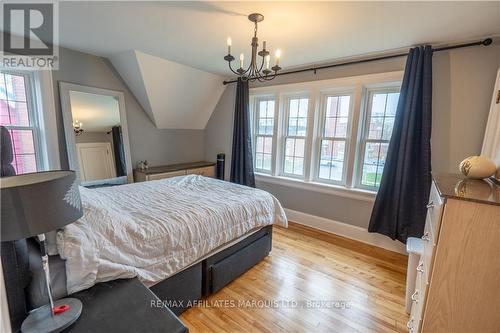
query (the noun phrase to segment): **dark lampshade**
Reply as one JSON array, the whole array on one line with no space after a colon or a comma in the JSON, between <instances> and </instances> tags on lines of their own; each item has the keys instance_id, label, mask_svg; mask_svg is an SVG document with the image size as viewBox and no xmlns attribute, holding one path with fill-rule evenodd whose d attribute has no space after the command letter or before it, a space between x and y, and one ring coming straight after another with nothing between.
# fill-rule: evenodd
<instances>
[{"instance_id":1,"label":"dark lampshade","mask_svg":"<svg viewBox=\"0 0 500 333\"><path fill-rule=\"evenodd\" d=\"M1 241L11 241L31 237L58 229L77 220L83 215L78 187L74 171L48 171L43 172L24 174L8 177L0 178L1 200L1 224L0 229Z\"/></svg>"}]
</instances>

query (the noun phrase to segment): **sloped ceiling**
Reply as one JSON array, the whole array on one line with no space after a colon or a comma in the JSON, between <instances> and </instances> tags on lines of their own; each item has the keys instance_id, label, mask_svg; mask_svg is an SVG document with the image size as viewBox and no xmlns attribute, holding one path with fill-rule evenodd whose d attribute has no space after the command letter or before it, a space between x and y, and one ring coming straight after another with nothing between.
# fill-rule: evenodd
<instances>
[{"instance_id":1,"label":"sloped ceiling","mask_svg":"<svg viewBox=\"0 0 500 333\"><path fill-rule=\"evenodd\" d=\"M204 129L224 89L222 82L223 77L138 51L133 50L114 55L110 57L111 62L127 84L145 111L158 129Z\"/></svg>"}]
</instances>

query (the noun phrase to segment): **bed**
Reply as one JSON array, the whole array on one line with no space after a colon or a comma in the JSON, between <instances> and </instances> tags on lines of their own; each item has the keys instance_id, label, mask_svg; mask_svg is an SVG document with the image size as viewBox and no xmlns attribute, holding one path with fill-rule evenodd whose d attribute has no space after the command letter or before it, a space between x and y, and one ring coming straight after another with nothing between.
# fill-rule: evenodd
<instances>
[{"instance_id":1,"label":"bed","mask_svg":"<svg viewBox=\"0 0 500 333\"><path fill-rule=\"evenodd\" d=\"M57 233L56 243L59 256L51 256L51 267L66 267L62 279L60 270L52 275L60 277L52 283L55 294L70 294L88 288L97 283L116 279L137 277L163 300L178 300L184 305L172 310L178 314L186 308L186 301L194 300L217 291L270 253L272 241L272 224L287 226L287 221L283 209L276 198L264 191L196 175L94 189L80 188L84 214L82 218ZM43 284L32 285L30 294L36 294L36 289L43 293Z\"/></svg>"}]
</instances>

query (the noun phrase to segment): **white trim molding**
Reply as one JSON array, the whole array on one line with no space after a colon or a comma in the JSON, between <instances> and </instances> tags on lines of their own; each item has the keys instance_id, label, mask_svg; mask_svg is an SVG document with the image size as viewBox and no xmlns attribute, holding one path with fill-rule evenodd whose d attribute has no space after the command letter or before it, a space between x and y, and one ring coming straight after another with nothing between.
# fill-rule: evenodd
<instances>
[{"instance_id":1,"label":"white trim molding","mask_svg":"<svg viewBox=\"0 0 500 333\"><path fill-rule=\"evenodd\" d=\"M344 186L322 183L312 182L308 182L298 179L280 176L272 176L267 174L255 173L255 178L257 182L267 183L290 187L332 195L342 197L363 201L374 202L376 197L377 192L354 188L348 188Z\"/></svg>"},{"instance_id":2,"label":"white trim molding","mask_svg":"<svg viewBox=\"0 0 500 333\"><path fill-rule=\"evenodd\" d=\"M285 208L285 213L290 221L316 229L351 239L399 253L407 255L406 248L404 244L398 241L394 241L387 237L376 233L369 233L367 229L325 218Z\"/></svg>"},{"instance_id":3,"label":"white trim molding","mask_svg":"<svg viewBox=\"0 0 500 333\"><path fill-rule=\"evenodd\" d=\"M129 183L133 183L133 176L129 138L125 102L125 97L123 92L101 88L93 87L65 82L60 81L59 84L59 89L63 119L66 143L68 154L69 165L71 169L76 171L79 180L80 182L80 170L76 150L76 143L73 128L73 120L71 111L70 96L70 91L75 91L93 94L110 96L118 99L120 119L125 158L127 178Z\"/></svg>"}]
</instances>

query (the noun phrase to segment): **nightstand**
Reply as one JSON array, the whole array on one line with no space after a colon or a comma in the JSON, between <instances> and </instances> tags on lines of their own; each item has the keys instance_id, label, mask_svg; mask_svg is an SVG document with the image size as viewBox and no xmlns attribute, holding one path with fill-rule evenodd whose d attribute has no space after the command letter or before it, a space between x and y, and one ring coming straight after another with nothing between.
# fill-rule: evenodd
<instances>
[{"instance_id":1,"label":"nightstand","mask_svg":"<svg viewBox=\"0 0 500 333\"><path fill-rule=\"evenodd\" d=\"M70 296L80 299L83 304L83 310L79 319L65 331L73 333L80 332L96 333L101 332L155 332L178 333L188 332L188 330L178 318L166 307L162 307L157 297L137 279L121 279L97 284L91 288L77 293Z\"/></svg>"}]
</instances>

